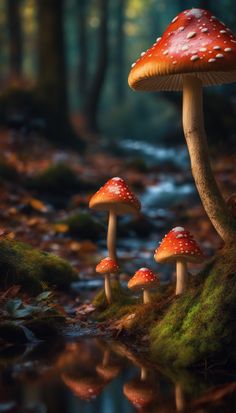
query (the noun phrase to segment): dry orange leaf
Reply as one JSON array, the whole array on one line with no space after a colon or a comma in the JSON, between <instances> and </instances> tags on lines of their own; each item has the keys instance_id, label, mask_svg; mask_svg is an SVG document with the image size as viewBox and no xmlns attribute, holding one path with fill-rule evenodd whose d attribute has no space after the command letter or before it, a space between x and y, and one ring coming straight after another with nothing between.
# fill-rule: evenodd
<instances>
[{"instance_id":1,"label":"dry orange leaf","mask_svg":"<svg viewBox=\"0 0 236 413\"><path fill-rule=\"evenodd\" d=\"M67 224L61 223L57 223L59 224L55 224L54 227L55 231L59 233L64 233L68 232L69 228Z\"/></svg>"},{"instance_id":2,"label":"dry orange leaf","mask_svg":"<svg viewBox=\"0 0 236 413\"><path fill-rule=\"evenodd\" d=\"M29 202L29 203L33 209L34 209L41 212L47 212L48 210L47 206L41 201L37 199L33 198L31 198Z\"/></svg>"}]
</instances>

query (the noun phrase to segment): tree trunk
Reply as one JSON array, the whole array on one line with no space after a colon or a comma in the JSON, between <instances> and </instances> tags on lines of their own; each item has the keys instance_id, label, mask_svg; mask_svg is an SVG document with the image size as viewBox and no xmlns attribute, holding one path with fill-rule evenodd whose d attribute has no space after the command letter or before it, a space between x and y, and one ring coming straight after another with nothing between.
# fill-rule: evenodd
<instances>
[{"instance_id":1,"label":"tree trunk","mask_svg":"<svg viewBox=\"0 0 236 413\"><path fill-rule=\"evenodd\" d=\"M78 76L79 90L79 95L82 102L84 101L87 89L87 85L88 59L88 54L87 33L87 29L86 31L87 23L86 25L88 0L78 0L78 32L79 54Z\"/></svg>"},{"instance_id":2,"label":"tree trunk","mask_svg":"<svg viewBox=\"0 0 236 413\"><path fill-rule=\"evenodd\" d=\"M60 113L67 112L67 102L66 77L64 43L63 22L63 0L41 0L38 2L39 14L39 82L42 89L41 93L43 94L52 107Z\"/></svg>"},{"instance_id":3,"label":"tree trunk","mask_svg":"<svg viewBox=\"0 0 236 413\"><path fill-rule=\"evenodd\" d=\"M20 0L8 0L6 3L7 7L7 11L9 31L9 37L10 59L10 73L11 77L19 77L22 73L22 29L21 25L20 6Z\"/></svg>"},{"instance_id":4,"label":"tree trunk","mask_svg":"<svg viewBox=\"0 0 236 413\"><path fill-rule=\"evenodd\" d=\"M98 0L98 5L100 13L100 21L98 37L98 55L97 64L93 80L90 88L88 93L87 100L85 103L84 110L85 117L87 121L87 125L88 129L94 132L98 132L98 126L97 117L99 106L102 90L104 83L107 70L108 60L108 10L109 0Z\"/></svg>"},{"instance_id":5,"label":"tree trunk","mask_svg":"<svg viewBox=\"0 0 236 413\"><path fill-rule=\"evenodd\" d=\"M118 0L117 4L117 8L115 9L116 17L116 37L115 35L116 41L114 50L115 52L115 57L114 61L115 67L115 81L114 79L115 92L117 103L122 103L125 98L126 86L126 82L124 78L125 66L125 35L124 30L125 16L125 12L126 0Z\"/></svg>"},{"instance_id":6,"label":"tree trunk","mask_svg":"<svg viewBox=\"0 0 236 413\"><path fill-rule=\"evenodd\" d=\"M38 3L39 25L39 39L38 43L39 51L39 67L38 94L42 101L46 106L46 113L47 129L46 134L53 140L59 143L73 145L81 148L81 143L78 139L69 121L68 106L67 83L64 40L63 19L63 12L64 0L40 0Z\"/></svg>"}]
</instances>

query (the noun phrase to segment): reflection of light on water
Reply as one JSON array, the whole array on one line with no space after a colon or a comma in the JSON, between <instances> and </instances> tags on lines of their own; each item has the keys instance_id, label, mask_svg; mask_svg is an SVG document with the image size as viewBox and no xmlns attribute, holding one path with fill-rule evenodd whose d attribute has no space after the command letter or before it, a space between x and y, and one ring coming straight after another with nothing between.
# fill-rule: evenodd
<instances>
[{"instance_id":1,"label":"reflection of light on water","mask_svg":"<svg viewBox=\"0 0 236 413\"><path fill-rule=\"evenodd\" d=\"M150 208L161 208L171 206L173 206L181 201L185 199L190 195L194 193L194 187L191 183L179 185L173 180L170 179L148 187L141 197L142 206L145 211Z\"/></svg>"},{"instance_id":2,"label":"reflection of light on water","mask_svg":"<svg viewBox=\"0 0 236 413\"><path fill-rule=\"evenodd\" d=\"M185 146L171 148L163 146L159 146L152 144L148 142L131 140L130 139L120 141L120 146L125 149L129 151L132 156L132 153L134 157L138 155L139 156L150 161L157 161L161 163L168 161L184 169L188 168L189 164L187 150Z\"/></svg>"}]
</instances>

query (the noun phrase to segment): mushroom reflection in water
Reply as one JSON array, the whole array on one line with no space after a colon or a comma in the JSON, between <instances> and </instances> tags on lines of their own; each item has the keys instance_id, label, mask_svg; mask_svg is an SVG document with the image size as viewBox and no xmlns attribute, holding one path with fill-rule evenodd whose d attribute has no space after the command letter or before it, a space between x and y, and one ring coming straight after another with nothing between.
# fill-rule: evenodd
<instances>
[{"instance_id":1,"label":"mushroom reflection in water","mask_svg":"<svg viewBox=\"0 0 236 413\"><path fill-rule=\"evenodd\" d=\"M123 392L124 394L131 403L137 408L143 408L149 405L155 400L156 396L156 392L152 386L149 381L142 380L139 378L137 378L132 380L125 384L123 388Z\"/></svg>"},{"instance_id":2,"label":"mushroom reflection in water","mask_svg":"<svg viewBox=\"0 0 236 413\"><path fill-rule=\"evenodd\" d=\"M66 374L62 374L61 377L62 380L66 385L73 393L74 395L78 397L82 400L89 401L99 396L99 395L103 390L107 383L97 375L81 377L77 378L72 378L68 375Z\"/></svg>"},{"instance_id":3,"label":"mushroom reflection in water","mask_svg":"<svg viewBox=\"0 0 236 413\"><path fill-rule=\"evenodd\" d=\"M119 373L121 368L119 364L118 363L111 360L111 352L109 348L106 348L104 352L102 363L97 365L96 370L96 371L100 377L106 381L109 381L115 378Z\"/></svg>"}]
</instances>

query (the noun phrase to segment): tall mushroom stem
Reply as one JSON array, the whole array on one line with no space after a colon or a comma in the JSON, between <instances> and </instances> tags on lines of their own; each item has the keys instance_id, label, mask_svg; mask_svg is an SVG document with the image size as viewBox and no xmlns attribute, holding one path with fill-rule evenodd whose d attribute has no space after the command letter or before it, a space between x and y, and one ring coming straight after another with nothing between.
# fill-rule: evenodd
<instances>
[{"instance_id":1,"label":"tall mushroom stem","mask_svg":"<svg viewBox=\"0 0 236 413\"><path fill-rule=\"evenodd\" d=\"M181 385L177 383L176 382L175 389L175 395L176 411L179 412L183 412L185 410L186 406L185 398L183 390Z\"/></svg>"},{"instance_id":2,"label":"tall mushroom stem","mask_svg":"<svg viewBox=\"0 0 236 413\"><path fill-rule=\"evenodd\" d=\"M180 295L182 294L186 291L187 287L188 272L187 269L187 263L185 259L179 259L176 263L176 295Z\"/></svg>"},{"instance_id":3,"label":"tall mushroom stem","mask_svg":"<svg viewBox=\"0 0 236 413\"><path fill-rule=\"evenodd\" d=\"M148 289L144 289L143 292L143 303L146 304L151 302L151 298L150 291Z\"/></svg>"},{"instance_id":4,"label":"tall mushroom stem","mask_svg":"<svg viewBox=\"0 0 236 413\"><path fill-rule=\"evenodd\" d=\"M111 304L112 300L111 289L110 274L105 274L105 295L107 299L108 304Z\"/></svg>"},{"instance_id":5,"label":"tall mushroom stem","mask_svg":"<svg viewBox=\"0 0 236 413\"><path fill-rule=\"evenodd\" d=\"M109 257L113 259L114 260L116 260L117 257L116 252L116 231L117 221L116 212L112 209L110 209L109 214L108 226L107 239L107 247L109 255Z\"/></svg>"},{"instance_id":6,"label":"tall mushroom stem","mask_svg":"<svg viewBox=\"0 0 236 413\"><path fill-rule=\"evenodd\" d=\"M236 221L230 216L225 202L220 192L214 177L211 167L209 156L208 146L204 124L202 101L202 82L197 77L190 75L185 75L183 82L183 127L186 140L190 157L193 176L202 202L208 216L219 235L226 243L236 239Z\"/></svg>"}]
</instances>

